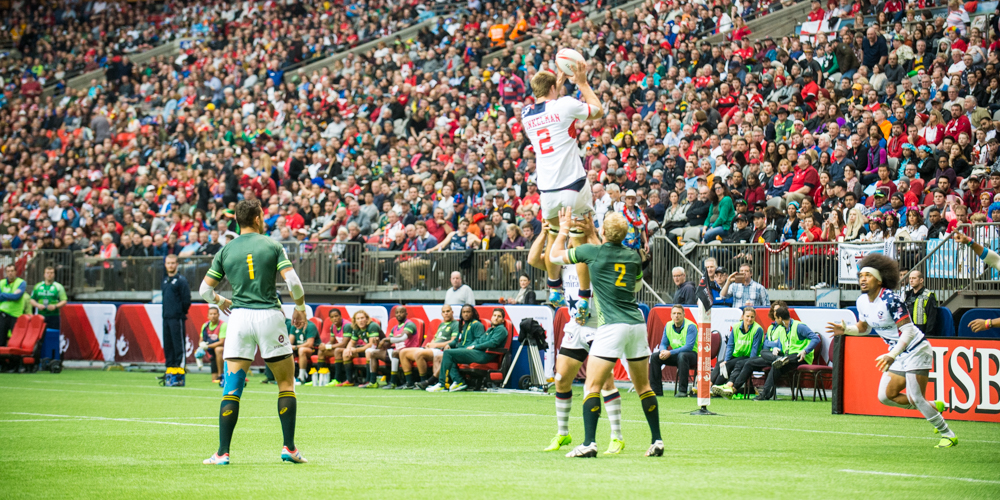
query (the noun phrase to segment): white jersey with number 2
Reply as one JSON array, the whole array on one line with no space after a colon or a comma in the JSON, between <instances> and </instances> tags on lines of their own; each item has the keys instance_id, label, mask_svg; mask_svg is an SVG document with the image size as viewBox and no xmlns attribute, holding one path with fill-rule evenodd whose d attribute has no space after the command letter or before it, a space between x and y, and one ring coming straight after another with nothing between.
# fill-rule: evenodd
<instances>
[{"instance_id":1,"label":"white jersey with number 2","mask_svg":"<svg viewBox=\"0 0 1000 500\"><path fill-rule=\"evenodd\" d=\"M565 96L557 99L535 104L526 104L522 111L522 125L533 147L536 157L537 185L542 192L566 187L586 176L576 140L577 134L576 121L585 120L591 115L592 106L571 97Z\"/></svg>"}]
</instances>

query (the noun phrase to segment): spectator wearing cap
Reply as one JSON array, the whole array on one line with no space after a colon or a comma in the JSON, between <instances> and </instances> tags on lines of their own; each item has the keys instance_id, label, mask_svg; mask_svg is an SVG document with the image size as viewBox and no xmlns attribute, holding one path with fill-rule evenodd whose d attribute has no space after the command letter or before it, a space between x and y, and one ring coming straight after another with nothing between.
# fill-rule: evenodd
<instances>
[{"instance_id":1,"label":"spectator wearing cap","mask_svg":"<svg viewBox=\"0 0 1000 500\"><path fill-rule=\"evenodd\" d=\"M967 188L962 196L963 204L969 208L973 212L977 212L981 210L980 196L983 191L981 184L981 178L980 174L973 174L966 180L967 184Z\"/></svg>"}]
</instances>

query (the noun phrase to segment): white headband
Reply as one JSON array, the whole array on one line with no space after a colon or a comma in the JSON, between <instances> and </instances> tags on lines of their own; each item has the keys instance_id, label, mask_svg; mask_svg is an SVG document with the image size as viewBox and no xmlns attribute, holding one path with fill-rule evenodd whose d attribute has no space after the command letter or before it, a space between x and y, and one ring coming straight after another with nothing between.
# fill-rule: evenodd
<instances>
[{"instance_id":1,"label":"white headband","mask_svg":"<svg viewBox=\"0 0 1000 500\"><path fill-rule=\"evenodd\" d=\"M858 273L866 273L870 274L874 277L880 282L883 282L880 272L876 269L872 267L863 267Z\"/></svg>"}]
</instances>

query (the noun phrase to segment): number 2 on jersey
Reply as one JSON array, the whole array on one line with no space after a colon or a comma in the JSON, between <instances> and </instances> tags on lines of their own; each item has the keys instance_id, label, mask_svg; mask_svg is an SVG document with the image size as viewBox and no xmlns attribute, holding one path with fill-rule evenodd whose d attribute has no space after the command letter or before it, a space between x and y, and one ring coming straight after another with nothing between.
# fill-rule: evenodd
<instances>
[{"instance_id":1,"label":"number 2 on jersey","mask_svg":"<svg viewBox=\"0 0 1000 500\"><path fill-rule=\"evenodd\" d=\"M252 281L254 278L254 270L253 263L252 254L247 254L247 258L246 258L248 266L249 276L249 277Z\"/></svg>"},{"instance_id":2,"label":"number 2 on jersey","mask_svg":"<svg viewBox=\"0 0 1000 500\"><path fill-rule=\"evenodd\" d=\"M623 264L614 264L614 270L620 273L615 283L615 286L620 287L625 287L628 285L623 281L626 271L626 266Z\"/></svg>"},{"instance_id":3,"label":"number 2 on jersey","mask_svg":"<svg viewBox=\"0 0 1000 500\"><path fill-rule=\"evenodd\" d=\"M546 127L537 131L537 135L539 139L540 154L548 154L553 152L554 148L547 144L551 142L551 137L550 133Z\"/></svg>"}]
</instances>

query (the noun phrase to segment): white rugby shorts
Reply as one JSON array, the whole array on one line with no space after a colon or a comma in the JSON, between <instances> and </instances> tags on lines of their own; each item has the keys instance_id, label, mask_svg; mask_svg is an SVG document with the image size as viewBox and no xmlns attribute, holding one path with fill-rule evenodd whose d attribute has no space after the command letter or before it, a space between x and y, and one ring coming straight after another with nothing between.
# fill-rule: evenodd
<instances>
[{"instance_id":1,"label":"white rugby shorts","mask_svg":"<svg viewBox=\"0 0 1000 500\"><path fill-rule=\"evenodd\" d=\"M561 208L566 207L572 207L574 217L581 218L588 214L594 212L593 196L591 184L588 180L580 191L576 191L567 189L553 192L544 192L540 193L540 198L541 212L543 220L558 219Z\"/></svg>"},{"instance_id":2,"label":"white rugby shorts","mask_svg":"<svg viewBox=\"0 0 1000 500\"><path fill-rule=\"evenodd\" d=\"M576 321L571 321L564 326L564 336L560 348L563 349L582 349L589 352L591 348L590 344L594 339L597 329L579 325Z\"/></svg>"},{"instance_id":3,"label":"white rugby shorts","mask_svg":"<svg viewBox=\"0 0 1000 500\"><path fill-rule=\"evenodd\" d=\"M901 353L894 361L888 371L902 373L924 370L930 370L933 368L934 354L932 347L928 341L924 340L921 346L910 352Z\"/></svg>"},{"instance_id":4,"label":"white rugby shorts","mask_svg":"<svg viewBox=\"0 0 1000 500\"><path fill-rule=\"evenodd\" d=\"M224 359L239 358L253 360L259 346L262 358L267 359L291 354L292 350L285 323L284 313L279 309L240 309L233 309L229 317L226 339L224 347Z\"/></svg>"},{"instance_id":5,"label":"white rugby shorts","mask_svg":"<svg viewBox=\"0 0 1000 500\"><path fill-rule=\"evenodd\" d=\"M598 327L593 343L590 349L590 355L610 359L616 359L624 357L627 361L647 357L651 354L648 343L646 324L642 324L608 324Z\"/></svg>"}]
</instances>

